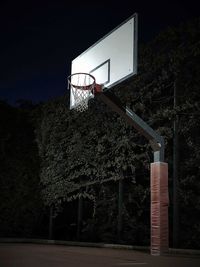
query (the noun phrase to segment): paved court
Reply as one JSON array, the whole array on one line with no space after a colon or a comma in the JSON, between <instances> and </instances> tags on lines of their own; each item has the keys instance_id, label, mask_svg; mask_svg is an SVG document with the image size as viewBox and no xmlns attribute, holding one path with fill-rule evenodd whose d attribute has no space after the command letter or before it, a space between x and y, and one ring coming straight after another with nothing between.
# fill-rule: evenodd
<instances>
[{"instance_id":1,"label":"paved court","mask_svg":"<svg viewBox=\"0 0 200 267\"><path fill-rule=\"evenodd\" d=\"M73 247L58 245L48 245L26 244L0 244L0 267L118 267L128 266L161 267L200 267L200 257L186 256L152 256L146 253L130 250L99 248Z\"/></svg>"}]
</instances>

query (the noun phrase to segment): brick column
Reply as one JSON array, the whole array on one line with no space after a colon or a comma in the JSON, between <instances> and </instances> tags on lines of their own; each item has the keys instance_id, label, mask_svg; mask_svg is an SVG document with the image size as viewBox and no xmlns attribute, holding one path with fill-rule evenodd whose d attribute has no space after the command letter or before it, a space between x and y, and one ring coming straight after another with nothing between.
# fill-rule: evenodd
<instances>
[{"instance_id":1,"label":"brick column","mask_svg":"<svg viewBox=\"0 0 200 267\"><path fill-rule=\"evenodd\" d=\"M168 195L168 164L163 162L156 162L151 164L151 255L160 255L164 253L168 252L168 209L169 198Z\"/></svg>"}]
</instances>

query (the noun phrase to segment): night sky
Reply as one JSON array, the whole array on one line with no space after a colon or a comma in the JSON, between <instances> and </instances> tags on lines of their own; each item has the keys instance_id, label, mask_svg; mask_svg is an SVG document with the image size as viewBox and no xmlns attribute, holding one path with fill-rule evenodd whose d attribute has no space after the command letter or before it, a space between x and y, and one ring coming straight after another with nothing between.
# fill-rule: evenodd
<instances>
[{"instance_id":1,"label":"night sky","mask_svg":"<svg viewBox=\"0 0 200 267\"><path fill-rule=\"evenodd\" d=\"M73 59L134 13L137 12L139 16L139 44L150 40L159 32L165 29L169 26L175 26L194 17L196 17L200 14L196 1L140 1L102 1L41 1L7 1L0 2L0 99L7 100L10 104L14 104L17 100L22 99L31 100L35 103L47 100L57 96L63 95L67 89L67 83L66 79L70 72L71 60Z\"/></svg>"}]
</instances>

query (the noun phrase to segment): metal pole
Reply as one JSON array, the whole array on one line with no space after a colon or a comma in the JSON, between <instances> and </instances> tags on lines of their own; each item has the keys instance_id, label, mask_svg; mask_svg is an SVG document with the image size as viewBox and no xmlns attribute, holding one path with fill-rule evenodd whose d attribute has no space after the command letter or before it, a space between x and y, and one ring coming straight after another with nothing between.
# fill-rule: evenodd
<instances>
[{"instance_id":1,"label":"metal pole","mask_svg":"<svg viewBox=\"0 0 200 267\"><path fill-rule=\"evenodd\" d=\"M53 206L50 206L49 215L49 234L48 238L50 241L53 237Z\"/></svg>"},{"instance_id":2,"label":"metal pole","mask_svg":"<svg viewBox=\"0 0 200 267\"><path fill-rule=\"evenodd\" d=\"M77 230L77 239L80 240L81 238L81 230L82 222L83 206L83 198L81 195L78 200L78 215Z\"/></svg>"},{"instance_id":3,"label":"metal pole","mask_svg":"<svg viewBox=\"0 0 200 267\"><path fill-rule=\"evenodd\" d=\"M174 121L174 125L173 129L174 133L173 142L173 247L176 248L178 247L179 231L179 208L178 189L178 162L179 154L178 156L179 146L178 130L179 120L178 115L176 115ZM174 83L174 109L176 109L177 103L177 92L176 83Z\"/></svg>"},{"instance_id":4,"label":"metal pole","mask_svg":"<svg viewBox=\"0 0 200 267\"><path fill-rule=\"evenodd\" d=\"M142 135L147 138L150 143L154 156L154 163L151 164L151 255L159 255L168 251L168 164L164 162L164 138L157 133L146 123L130 109L127 107L123 107L118 98L112 93L108 91L104 93L98 93L97 96L105 103L109 106L122 117L126 120L128 124L132 126Z\"/></svg>"},{"instance_id":5,"label":"metal pole","mask_svg":"<svg viewBox=\"0 0 200 267\"><path fill-rule=\"evenodd\" d=\"M122 227L122 220L123 204L123 180L121 179L119 180L118 189L118 230L117 228L118 232L118 241L121 241Z\"/></svg>"}]
</instances>

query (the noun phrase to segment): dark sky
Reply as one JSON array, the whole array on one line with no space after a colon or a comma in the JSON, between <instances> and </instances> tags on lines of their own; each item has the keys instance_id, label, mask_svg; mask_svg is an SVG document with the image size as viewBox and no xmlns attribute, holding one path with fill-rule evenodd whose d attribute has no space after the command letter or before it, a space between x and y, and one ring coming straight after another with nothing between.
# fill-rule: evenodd
<instances>
[{"instance_id":1,"label":"dark sky","mask_svg":"<svg viewBox=\"0 0 200 267\"><path fill-rule=\"evenodd\" d=\"M136 12L139 14L139 43L147 41L151 39L160 31L164 29L168 26L173 26L199 15L199 10L196 1L181 1L176 0L144 1L140 0L136 1L117 0L113 1L75 1L71 0L63 1L27 0L26 2L18 1L1 1L0 9L0 98L6 100L13 104L19 99L26 99L34 101L32 102L45 101L56 96L63 95L67 87L67 77L70 73L71 61L95 42Z\"/></svg>"}]
</instances>

